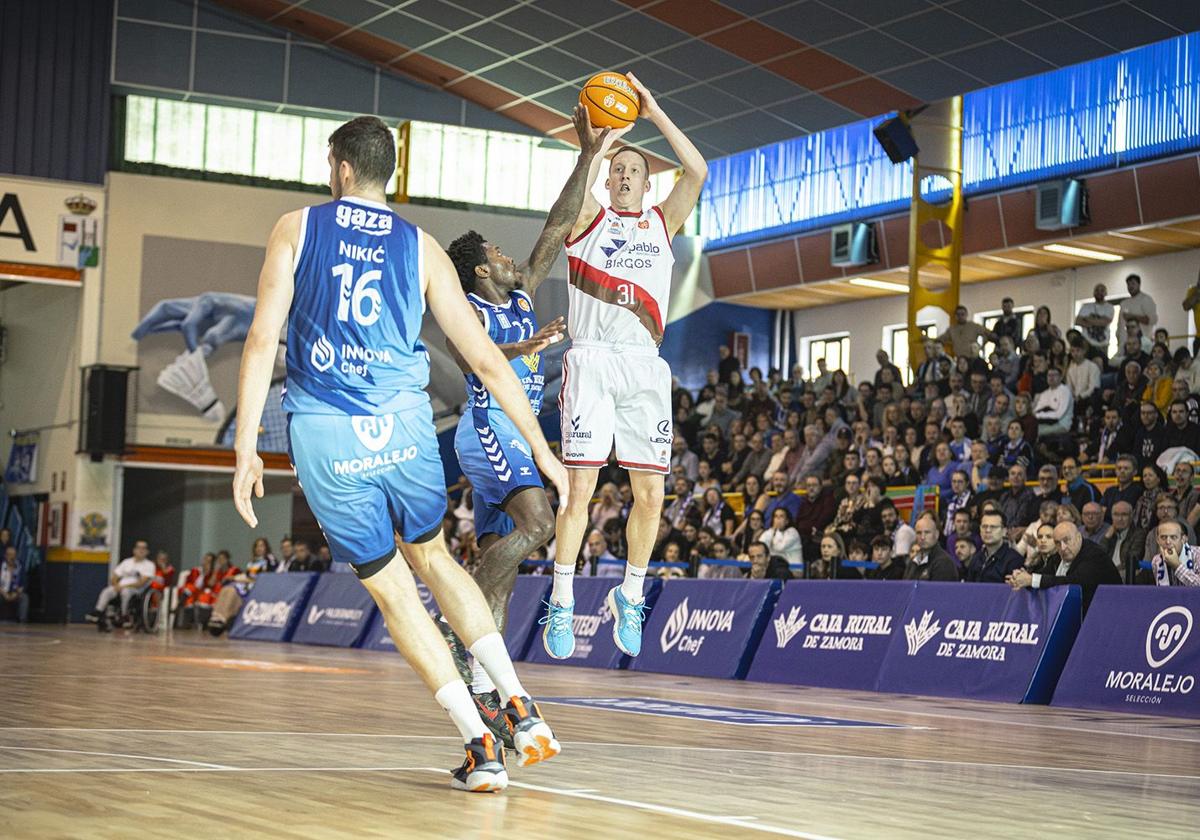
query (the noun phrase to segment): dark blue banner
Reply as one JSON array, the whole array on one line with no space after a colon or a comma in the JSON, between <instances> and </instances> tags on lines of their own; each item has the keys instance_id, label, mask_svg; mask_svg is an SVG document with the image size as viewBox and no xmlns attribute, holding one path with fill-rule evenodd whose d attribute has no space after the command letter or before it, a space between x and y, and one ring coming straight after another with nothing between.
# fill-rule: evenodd
<instances>
[{"instance_id":1,"label":"dark blue banner","mask_svg":"<svg viewBox=\"0 0 1200 840\"><path fill-rule=\"evenodd\" d=\"M270 641L289 641L303 613L307 601L320 575L315 573L260 574L245 601L230 632L230 638Z\"/></svg>"},{"instance_id":2,"label":"dark blue banner","mask_svg":"<svg viewBox=\"0 0 1200 840\"><path fill-rule=\"evenodd\" d=\"M614 621L605 600L609 590L621 583L621 578L577 577L574 582L575 609L574 614L574 631L576 646L574 654L566 660L558 660L549 656L541 640L540 631L529 646L526 661L548 664L566 664L609 669L626 667L629 659L616 646L613 636ZM652 619L655 602L661 587L661 580L648 578L646 582L646 602L649 606L647 618ZM649 637L643 637L643 652L648 647ZM543 614L539 609L538 618Z\"/></svg>"},{"instance_id":3,"label":"dark blue banner","mask_svg":"<svg viewBox=\"0 0 1200 840\"><path fill-rule=\"evenodd\" d=\"M1053 705L1134 713L1200 718L1200 695L1196 685L1200 670L1200 590L1177 587L1130 587L1100 586L1097 591L1053 697Z\"/></svg>"},{"instance_id":4,"label":"dark blue banner","mask_svg":"<svg viewBox=\"0 0 1200 840\"><path fill-rule=\"evenodd\" d=\"M360 645L364 649L396 652L396 648L386 626L385 620L381 611L377 610ZM416 580L417 590L422 603L428 613L436 620L440 614L440 610L431 592L422 582Z\"/></svg>"},{"instance_id":5,"label":"dark blue banner","mask_svg":"<svg viewBox=\"0 0 1200 840\"><path fill-rule=\"evenodd\" d=\"M369 593L354 574L322 574L308 602L291 641L300 643L346 647L353 647L362 639L376 612L375 604Z\"/></svg>"},{"instance_id":6,"label":"dark blue banner","mask_svg":"<svg viewBox=\"0 0 1200 840\"><path fill-rule=\"evenodd\" d=\"M764 624L780 587L780 581L719 580L678 579L664 583L654 608L645 626L642 651L630 664L631 670L732 679L743 677L762 635Z\"/></svg>"},{"instance_id":7,"label":"dark blue banner","mask_svg":"<svg viewBox=\"0 0 1200 840\"><path fill-rule=\"evenodd\" d=\"M751 680L788 684L871 690L876 688L882 663L896 632L902 633L901 620L916 585L910 582L796 581L786 583L767 625L747 676Z\"/></svg>"},{"instance_id":8,"label":"dark blue banner","mask_svg":"<svg viewBox=\"0 0 1200 840\"><path fill-rule=\"evenodd\" d=\"M1081 608L1080 588L1063 586L1041 591L1014 591L1005 585L965 585L958 583L917 583L902 620L902 627L896 628L879 676L878 689L885 692L935 695L1009 702L1048 703L1079 627Z\"/></svg>"},{"instance_id":9,"label":"dark blue banner","mask_svg":"<svg viewBox=\"0 0 1200 840\"><path fill-rule=\"evenodd\" d=\"M518 575L509 603L509 609L504 634L505 642L511 658L516 662L524 658L531 644L535 643L535 631L537 631L536 644L541 644L540 627L537 622L545 613L546 608L542 601L547 599L552 581L551 575Z\"/></svg>"}]
</instances>

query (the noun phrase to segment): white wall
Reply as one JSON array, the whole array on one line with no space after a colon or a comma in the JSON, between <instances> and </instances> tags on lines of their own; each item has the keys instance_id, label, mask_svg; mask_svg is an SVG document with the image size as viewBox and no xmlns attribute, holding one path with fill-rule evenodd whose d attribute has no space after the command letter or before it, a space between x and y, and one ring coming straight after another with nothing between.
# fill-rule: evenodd
<instances>
[{"instance_id":1,"label":"white wall","mask_svg":"<svg viewBox=\"0 0 1200 840\"><path fill-rule=\"evenodd\" d=\"M1142 289L1156 301L1159 321L1157 325L1167 328L1171 335L1188 335L1191 317L1181 306L1186 289L1197 281L1197 273L1200 268L1200 250L1192 250L1025 277L962 285L960 302L972 312L999 310L1002 297L1011 296L1017 307L1049 305L1055 323L1066 331L1074 321L1076 300L1091 298L1094 284L1104 282L1111 296L1126 295L1124 277L1135 272L1142 277ZM850 372L852 381L870 378L878 368L874 355L884 344L884 328L907 320L906 296L898 295L849 303L799 310L793 314L797 347L805 337L845 331L850 333ZM1181 346L1181 342L1172 342L1172 349Z\"/></svg>"}]
</instances>

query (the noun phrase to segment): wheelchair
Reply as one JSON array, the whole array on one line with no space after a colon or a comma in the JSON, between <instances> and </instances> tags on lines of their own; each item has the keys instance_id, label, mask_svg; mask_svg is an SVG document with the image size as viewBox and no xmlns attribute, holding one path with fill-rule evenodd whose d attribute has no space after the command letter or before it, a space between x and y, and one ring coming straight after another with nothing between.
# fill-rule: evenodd
<instances>
[{"instance_id":1,"label":"wheelchair","mask_svg":"<svg viewBox=\"0 0 1200 840\"><path fill-rule=\"evenodd\" d=\"M99 632L108 632L118 627L138 632L154 633L158 632L160 612L169 606L174 587L164 590L147 585L136 592L130 602L128 615L122 619L119 610L119 599L115 599L108 604L98 623Z\"/></svg>"}]
</instances>

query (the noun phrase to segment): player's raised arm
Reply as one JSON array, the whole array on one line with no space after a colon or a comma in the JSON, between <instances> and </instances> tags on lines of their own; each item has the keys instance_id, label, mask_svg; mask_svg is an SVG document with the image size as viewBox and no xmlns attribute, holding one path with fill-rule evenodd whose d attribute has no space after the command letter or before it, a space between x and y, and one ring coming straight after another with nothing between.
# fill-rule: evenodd
<instances>
[{"instance_id":1,"label":"player's raised arm","mask_svg":"<svg viewBox=\"0 0 1200 840\"><path fill-rule=\"evenodd\" d=\"M550 450L539 425L531 410L528 397L503 353L489 338L462 292L455 270L448 256L428 234L421 232L427 302L430 310L449 341L457 348L464 364L476 373L531 447L537 465L555 484L564 505L569 493L566 470Z\"/></svg>"},{"instance_id":2,"label":"player's raised arm","mask_svg":"<svg viewBox=\"0 0 1200 840\"><path fill-rule=\"evenodd\" d=\"M582 205L576 217L570 233L572 239L578 238L602 209L592 193L592 188L595 183L604 159L613 144L632 129L632 124L621 129L614 129L610 130L602 146L589 163L582 201Z\"/></svg>"},{"instance_id":3,"label":"player's raised arm","mask_svg":"<svg viewBox=\"0 0 1200 840\"><path fill-rule=\"evenodd\" d=\"M660 131L667 140L682 166L683 174L676 182L668 196L660 205L669 235L673 236L683 225L694 209L707 176L708 169L706 161L694 145L658 106L654 98L641 82L631 72L625 75L640 97L639 116L649 119Z\"/></svg>"},{"instance_id":4,"label":"player's raised arm","mask_svg":"<svg viewBox=\"0 0 1200 840\"><path fill-rule=\"evenodd\" d=\"M550 209L545 225L536 242L527 262L518 269L521 287L532 294L549 273L566 238L579 220L584 202L597 175L592 170L593 161L604 157L614 141L614 134L619 137L626 131L614 132L609 128L596 128L592 126L587 109L577 104L573 114L573 121L580 145L580 154L575 166L558 198ZM598 204L588 218L589 223L598 209Z\"/></svg>"},{"instance_id":5,"label":"player's raised arm","mask_svg":"<svg viewBox=\"0 0 1200 840\"><path fill-rule=\"evenodd\" d=\"M258 430L270 384L281 333L291 305L294 288L293 269L301 217L301 211L293 211L280 218L269 237L264 263L260 275L253 321L245 341L239 376L237 431L235 441L236 463L233 490L235 506L242 517L252 528L258 525L251 503L251 492L261 499L264 492L262 481L263 464L257 453Z\"/></svg>"}]
</instances>

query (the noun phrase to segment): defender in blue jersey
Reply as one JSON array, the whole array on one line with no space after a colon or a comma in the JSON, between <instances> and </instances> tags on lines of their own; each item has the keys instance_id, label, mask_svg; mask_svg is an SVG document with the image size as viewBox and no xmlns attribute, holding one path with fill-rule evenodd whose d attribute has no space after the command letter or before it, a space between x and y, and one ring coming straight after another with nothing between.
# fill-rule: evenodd
<instances>
[{"instance_id":1,"label":"defender in blue jersey","mask_svg":"<svg viewBox=\"0 0 1200 840\"><path fill-rule=\"evenodd\" d=\"M461 468L472 486L476 538L483 552L474 575L500 629L505 626L508 603L520 563L554 535L554 519L529 444L471 366L450 342L447 347L465 373L467 401L454 439ZM456 239L447 249L465 293L484 329L510 362L535 416L540 410L545 378L540 353L546 346L563 339L564 321L559 317L539 330L532 297L549 273L582 205L592 159L605 153L613 138L610 130L593 130L585 108L577 107L572 117L582 150L575 167L553 207L527 261L518 265L495 244L472 230ZM485 670L477 662L471 674L472 692L484 718L499 736L504 734L498 724L500 700ZM461 673L466 676L467 660L463 646L450 632L446 635Z\"/></svg>"},{"instance_id":2,"label":"defender in blue jersey","mask_svg":"<svg viewBox=\"0 0 1200 840\"><path fill-rule=\"evenodd\" d=\"M492 792L508 786L503 750L482 722L468 690L420 598L406 560L434 594L451 626L497 685L506 702L501 714L511 729L522 767L554 756L560 747L518 678L487 604L473 580L450 556L439 527L445 510L445 493L428 395L428 356L418 337L426 306L523 437L536 464L566 492L566 471L550 452L521 385L464 300L451 263L432 238L394 213L385 202L384 187L396 164L393 135L378 118L360 117L341 126L330 138L330 187L335 201L284 215L271 233L240 373L234 501L250 527L257 527L250 492L262 497L262 462L255 449L278 341L286 319L287 375L283 407L287 413L290 454L304 493L327 539L334 560L350 564L381 609L396 646L446 710L464 738L467 758L450 779L454 789Z\"/></svg>"}]
</instances>

